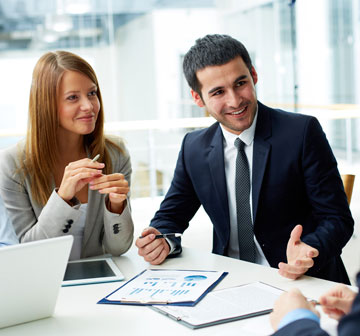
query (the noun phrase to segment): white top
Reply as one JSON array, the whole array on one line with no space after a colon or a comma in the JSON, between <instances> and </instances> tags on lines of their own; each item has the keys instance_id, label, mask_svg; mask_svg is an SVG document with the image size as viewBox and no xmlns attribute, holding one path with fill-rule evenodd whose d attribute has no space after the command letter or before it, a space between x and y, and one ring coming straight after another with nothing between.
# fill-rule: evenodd
<instances>
[{"instance_id":1,"label":"white top","mask_svg":"<svg viewBox=\"0 0 360 336\"><path fill-rule=\"evenodd\" d=\"M228 252L228 256L239 259L239 247L237 223L236 200L235 185L236 165L237 149L234 144L236 137L240 138L245 144L244 150L249 164L250 180L250 206L252 221L253 223L252 192L252 175L253 153L255 129L258 115L256 110L256 114L252 124L249 128L243 131L239 136L228 131L220 124L221 129L224 137L224 160L228 199L230 222L230 238ZM269 264L265 257L259 244L254 235L254 240L256 248L256 263L259 264L269 266Z\"/></svg>"},{"instance_id":2,"label":"white top","mask_svg":"<svg viewBox=\"0 0 360 336\"><path fill-rule=\"evenodd\" d=\"M76 223L76 225L73 225L70 230L69 234L73 235L74 239L73 245L71 251L69 260L77 260L81 258L81 253L82 245L84 234L85 224L88 204L86 202L85 204L81 204L78 210L81 212L79 219Z\"/></svg>"}]
</instances>

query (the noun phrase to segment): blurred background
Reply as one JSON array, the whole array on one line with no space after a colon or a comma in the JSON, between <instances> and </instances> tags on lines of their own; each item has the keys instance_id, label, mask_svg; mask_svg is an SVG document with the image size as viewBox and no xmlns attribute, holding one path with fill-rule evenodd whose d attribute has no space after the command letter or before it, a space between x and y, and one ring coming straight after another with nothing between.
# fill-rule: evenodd
<instances>
[{"instance_id":1,"label":"blurred background","mask_svg":"<svg viewBox=\"0 0 360 336\"><path fill-rule=\"evenodd\" d=\"M124 138L132 157L133 171L131 193L136 236L147 226L168 188L171 181L181 141L185 133L212 124L214 120L192 102L188 86L182 74L182 58L198 37L215 33L228 34L242 41L248 49L259 77L257 88L258 99L267 105L294 112L314 115L320 120L338 162L340 172L358 175L355 181L351 208L355 221L355 234L344 250L343 256L352 280L360 265L360 249L358 237L360 162L360 0L115 0L0 0L0 148L4 148L24 137L26 131L28 98L33 67L40 56L48 50L68 50L80 55L92 64L98 76L104 101L107 133L117 134ZM186 246L211 250L212 225L201 208L183 239Z\"/></svg>"}]
</instances>

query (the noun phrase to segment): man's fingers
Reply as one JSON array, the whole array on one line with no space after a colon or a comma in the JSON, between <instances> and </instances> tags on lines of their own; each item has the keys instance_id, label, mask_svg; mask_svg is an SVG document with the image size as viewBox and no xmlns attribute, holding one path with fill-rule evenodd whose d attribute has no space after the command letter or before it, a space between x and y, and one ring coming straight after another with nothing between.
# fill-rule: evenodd
<instances>
[{"instance_id":1,"label":"man's fingers","mask_svg":"<svg viewBox=\"0 0 360 336\"><path fill-rule=\"evenodd\" d=\"M320 303L329 308L344 310L348 307L348 303L345 299L332 296L329 296L325 298L319 298L321 299Z\"/></svg>"},{"instance_id":2,"label":"man's fingers","mask_svg":"<svg viewBox=\"0 0 360 336\"><path fill-rule=\"evenodd\" d=\"M312 258L302 258L304 259L296 260L295 262L295 266L301 268L307 269L311 268L314 264L314 262Z\"/></svg>"},{"instance_id":3,"label":"man's fingers","mask_svg":"<svg viewBox=\"0 0 360 336\"><path fill-rule=\"evenodd\" d=\"M307 253L307 255L309 258L313 258L318 257L319 253L319 251L317 249L313 248Z\"/></svg>"},{"instance_id":4,"label":"man's fingers","mask_svg":"<svg viewBox=\"0 0 360 336\"><path fill-rule=\"evenodd\" d=\"M155 236L157 233L158 232L153 232L153 230L149 229L145 229L142 233L141 237L140 237L136 240L135 244L139 249L144 247L154 241L155 237Z\"/></svg>"},{"instance_id":5,"label":"man's fingers","mask_svg":"<svg viewBox=\"0 0 360 336\"><path fill-rule=\"evenodd\" d=\"M279 274L287 278L295 280L305 273L308 269L309 268L299 267L294 265L290 265L285 263L279 263Z\"/></svg>"},{"instance_id":6,"label":"man's fingers","mask_svg":"<svg viewBox=\"0 0 360 336\"><path fill-rule=\"evenodd\" d=\"M162 263L166 258L168 254L168 252L164 247L163 249L157 258L150 262L153 265L158 265Z\"/></svg>"},{"instance_id":7,"label":"man's fingers","mask_svg":"<svg viewBox=\"0 0 360 336\"><path fill-rule=\"evenodd\" d=\"M161 244L158 245L154 245L150 246L155 248L150 251L147 251L143 257L144 257L145 261L152 263L158 258L161 253L163 249L163 245Z\"/></svg>"},{"instance_id":8,"label":"man's fingers","mask_svg":"<svg viewBox=\"0 0 360 336\"><path fill-rule=\"evenodd\" d=\"M299 241L300 241L301 235L303 230L302 225L298 224L300 225L296 225L292 231L290 237L290 242L291 240L294 244L295 243Z\"/></svg>"}]
</instances>

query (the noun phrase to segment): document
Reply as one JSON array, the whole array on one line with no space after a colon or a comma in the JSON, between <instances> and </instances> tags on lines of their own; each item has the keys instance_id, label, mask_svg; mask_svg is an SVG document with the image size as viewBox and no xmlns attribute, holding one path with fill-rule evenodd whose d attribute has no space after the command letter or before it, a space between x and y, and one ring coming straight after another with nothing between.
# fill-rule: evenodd
<instances>
[{"instance_id":1,"label":"document","mask_svg":"<svg viewBox=\"0 0 360 336\"><path fill-rule=\"evenodd\" d=\"M200 300L222 280L228 272L214 271L179 270L161 269L149 269L144 271L98 302L98 303L119 304L140 304L144 305L159 304L165 304L184 305L191 306L196 304Z\"/></svg>"},{"instance_id":2,"label":"document","mask_svg":"<svg viewBox=\"0 0 360 336\"><path fill-rule=\"evenodd\" d=\"M185 325L190 328L195 329L256 316L270 313L276 300L283 292L282 290L261 282L256 282L240 286L214 291L210 293L200 302L195 307L159 306L156 305L151 308Z\"/></svg>"}]
</instances>

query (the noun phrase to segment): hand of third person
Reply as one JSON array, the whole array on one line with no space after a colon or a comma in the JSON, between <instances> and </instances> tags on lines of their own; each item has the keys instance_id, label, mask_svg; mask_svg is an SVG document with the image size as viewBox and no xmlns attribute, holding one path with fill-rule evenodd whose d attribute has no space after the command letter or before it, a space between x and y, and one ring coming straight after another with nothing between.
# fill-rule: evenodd
<instances>
[{"instance_id":1,"label":"hand of third person","mask_svg":"<svg viewBox=\"0 0 360 336\"><path fill-rule=\"evenodd\" d=\"M334 319L338 320L344 315L349 313L356 295L356 293L343 284L339 284L331 289L326 293L320 297L319 301L321 305L324 312L330 317Z\"/></svg>"}]
</instances>

